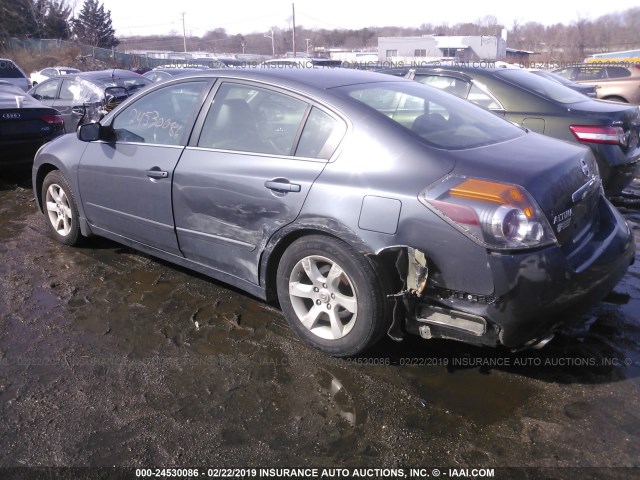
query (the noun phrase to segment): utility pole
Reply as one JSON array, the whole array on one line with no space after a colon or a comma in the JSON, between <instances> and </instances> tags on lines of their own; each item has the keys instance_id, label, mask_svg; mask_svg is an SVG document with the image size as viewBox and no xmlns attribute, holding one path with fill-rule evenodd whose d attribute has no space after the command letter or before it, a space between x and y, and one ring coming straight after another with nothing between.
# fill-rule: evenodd
<instances>
[{"instance_id":1,"label":"utility pole","mask_svg":"<svg viewBox=\"0 0 640 480\"><path fill-rule=\"evenodd\" d=\"M306 50L307 56L309 55L310 39L308 38L304 39L306 40Z\"/></svg>"},{"instance_id":2,"label":"utility pole","mask_svg":"<svg viewBox=\"0 0 640 480\"><path fill-rule=\"evenodd\" d=\"M271 39L272 49L272 56L275 57L275 51L274 36L274 32L272 28L270 35L264 34L265 39L266 38L270 38Z\"/></svg>"},{"instance_id":3,"label":"utility pole","mask_svg":"<svg viewBox=\"0 0 640 480\"><path fill-rule=\"evenodd\" d=\"M295 5L296 4L292 3L292 22L293 26L292 37L293 56L295 59L296 55L296 47L295 18Z\"/></svg>"},{"instance_id":4,"label":"utility pole","mask_svg":"<svg viewBox=\"0 0 640 480\"><path fill-rule=\"evenodd\" d=\"M184 51L185 53L187 52L186 39L185 19L185 12L182 12L182 16L183 30Z\"/></svg>"}]
</instances>

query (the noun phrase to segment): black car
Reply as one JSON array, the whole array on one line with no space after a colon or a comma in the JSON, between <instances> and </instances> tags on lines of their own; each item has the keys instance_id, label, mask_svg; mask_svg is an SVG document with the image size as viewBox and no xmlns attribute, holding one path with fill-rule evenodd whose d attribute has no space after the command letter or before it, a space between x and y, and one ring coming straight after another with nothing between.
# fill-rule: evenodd
<instances>
[{"instance_id":1,"label":"black car","mask_svg":"<svg viewBox=\"0 0 640 480\"><path fill-rule=\"evenodd\" d=\"M544 70L531 69L530 72L542 77L550 80L555 81L563 85L587 96L591 98L596 98L596 90L595 86L589 85L579 84L572 81L555 73Z\"/></svg>"},{"instance_id":2,"label":"black car","mask_svg":"<svg viewBox=\"0 0 640 480\"><path fill-rule=\"evenodd\" d=\"M490 68L470 67L462 63L457 66L388 69L383 73L402 75L424 84L439 88L470 101L530 130L563 140L583 144L590 147L596 157L606 194L611 197L618 194L635 178L640 158L639 132L640 128L640 107L598 100L589 98L553 81L538 76L520 68Z\"/></svg>"},{"instance_id":3,"label":"black car","mask_svg":"<svg viewBox=\"0 0 640 480\"><path fill-rule=\"evenodd\" d=\"M0 82L0 148L2 152L0 159L0 164L5 165L31 162L38 148L47 142L64 133L63 119L55 109L48 107L28 96L22 89L6 82Z\"/></svg>"},{"instance_id":4,"label":"black car","mask_svg":"<svg viewBox=\"0 0 640 480\"><path fill-rule=\"evenodd\" d=\"M111 110L129 96L152 83L149 79L130 71L114 69L99 71L87 72L53 77L45 81L28 91L30 95L44 104L53 107L61 113L64 119L66 132L74 132L78 125L98 121Z\"/></svg>"},{"instance_id":5,"label":"black car","mask_svg":"<svg viewBox=\"0 0 640 480\"><path fill-rule=\"evenodd\" d=\"M452 95L408 80L352 69L256 68L205 71L160 82L134 96L97 123L88 124L44 146L35 159L32 178L35 197L55 240L73 246L89 235L102 236L226 282L269 301L277 299L292 329L307 343L332 355L355 355L367 349L387 332L396 340L405 332L431 338L450 338L480 345L503 345L510 348L543 345L567 309L583 308L607 294L625 273L636 252L632 233L618 211L603 196L596 162L589 148L530 132Z\"/></svg>"}]
</instances>

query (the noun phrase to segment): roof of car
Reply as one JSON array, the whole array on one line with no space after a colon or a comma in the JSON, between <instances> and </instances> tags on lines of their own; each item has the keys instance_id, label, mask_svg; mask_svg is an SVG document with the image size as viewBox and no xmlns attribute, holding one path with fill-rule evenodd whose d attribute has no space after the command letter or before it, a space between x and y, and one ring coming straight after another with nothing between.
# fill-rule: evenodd
<instances>
[{"instance_id":1,"label":"roof of car","mask_svg":"<svg viewBox=\"0 0 640 480\"><path fill-rule=\"evenodd\" d=\"M81 72L74 74L75 76L87 79L94 79L119 78L126 77L130 78L141 77L138 73L132 72L128 70L118 69L108 69L108 70Z\"/></svg>"},{"instance_id":2,"label":"roof of car","mask_svg":"<svg viewBox=\"0 0 640 480\"><path fill-rule=\"evenodd\" d=\"M373 72L342 68L300 68L293 66L259 66L230 69L213 69L206 71L197 72L187 76L204 76L251 79L258 81L272 82L275 80L291 86L295 84L321 89L329 89L334 87L365 83L407 81L403 79Z\"/></svg>"},{"instance_id":3,"label":"roof of car","mask_svg":"<svg viewBox=\"0 0 640 480\"><path fill-rule=\"evenodd\" d=\"M44 70L50 68L58 69L73 70L79 72L80 72L80 70L74 67L64 66L54 66L50 67L45 67L40 70Z\"/></svg>"},{"instance_id":4,"label":"roof of car","mask_svg":"<svg viewBox=\"0 0 640 480\"><path fill-rule=\"evenodd\" d=\"M512 68L483 66L476 66L463 64L455 65L434 65L436 64L413 67L401 67L381 69L376 71L382 73L389 75L402 76L412 70L417 74L424 74L446 72L453 72L462 75L466 75L471 77L479 75L489 76L505 70L510 70Z\"/></svg>"},{"instance_id":5,"label":"roof of car","mask_svg":"<svg viewBox=\"0 0 640 480\"><path fill-rule=\"evenodd\" d=\"M205 70L208 70L208 67L202 67L194 66L192 67L158 67L145 73L143 75L157 72L176 73L197 72Z\"/></svg>"}]
</instances>

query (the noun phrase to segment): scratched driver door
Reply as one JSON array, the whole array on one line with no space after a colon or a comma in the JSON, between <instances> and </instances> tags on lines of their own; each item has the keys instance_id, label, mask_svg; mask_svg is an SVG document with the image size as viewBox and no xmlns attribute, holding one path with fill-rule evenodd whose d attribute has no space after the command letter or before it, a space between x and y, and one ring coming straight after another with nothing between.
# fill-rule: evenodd
<instances>
[{"instance_id":1,"label":"scratched driver door","mask_svg":"<svg viewBox=\"0 0 640 480\"><path fill-rule=\"evenodd\" d=\"M168 86L144 95L121 111L112 121L113 138L89 143L81 159L78 175L80 195L87 219L96 233L112 233L169 252L180 255L175 232L171 200L171 187L174 169L184 149L196 115L211 84L207 81L190 81Z\"/></svg>"}]
</instances>

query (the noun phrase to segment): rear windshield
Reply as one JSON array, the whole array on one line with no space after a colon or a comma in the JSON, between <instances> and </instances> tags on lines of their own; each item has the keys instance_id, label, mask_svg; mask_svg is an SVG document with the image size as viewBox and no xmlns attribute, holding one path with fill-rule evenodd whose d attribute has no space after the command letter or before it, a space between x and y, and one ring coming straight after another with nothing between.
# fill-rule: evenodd
<instances>
[{"instance_id":1,"label":"rear windshield","mask_svg":"<svg viewBox=\"0 0 640 480\"><path fill-rule=\"evenodd\" d=\"M359 102L400 125L420 138L426 143L437 148L452 150L471 148L498 143L524 135L524 131L496 115L466 101L432 87L415 82L383 82L337 87L333 91L354 101Z\"/></svg>"},{"instance_id":2,"label":"rear windshield","mask_svg":"<svg viewBox=\"0 0 640 480\"><path fill-rule=\"evenodd\" d=\"M22 72L14 63L8 60L0 60L0 78L26 78Z\"/></svg>"},{"instance_id":3,"label":"rear windshield","mask_svg":"<svg viewBox=\"0 0 640 480\"><path fill-rule=\"evenodd\" d=\"M496 76L512 84L536 94L559 103L566 104L589 101L588 98L572 89L553 81L539 76L525 70L513 69L506 69L496 72Z\"/></svg>"},{"instance_id":4,"label":"rear windshield","mask_svg":"<svg viewBox=\"0 0 640 480\"><path fill-rule=\"evenodd\" d=\"M541 77L558 82L564 85L572 85L575 83L570 80L557 74L551 72L545 71L534 71L531 73L533 73Z\"/></svg>"}]
</instances>

